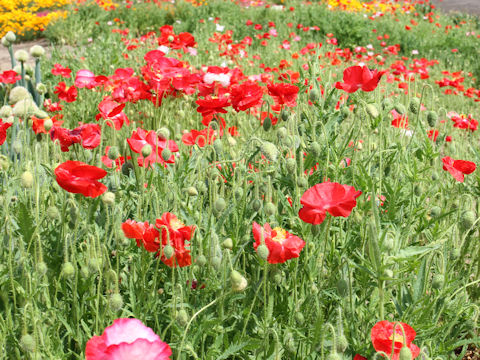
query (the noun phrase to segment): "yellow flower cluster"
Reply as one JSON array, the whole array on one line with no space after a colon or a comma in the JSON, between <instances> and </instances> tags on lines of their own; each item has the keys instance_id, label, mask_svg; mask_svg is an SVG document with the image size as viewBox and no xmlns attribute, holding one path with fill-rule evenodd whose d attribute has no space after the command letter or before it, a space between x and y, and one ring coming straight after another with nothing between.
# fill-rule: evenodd
<instances>
[{"instance_id":1,"label":"yellow flower cluster","mask_svg":"<svg viewBox=\"0 0 480 360\"><path fill-rule=\"evenodd\" d=\"M18 36L24 36L30 33L35 33L43 30L48 23L54 19L66 16L66 11L57 10L70 3L72 0L0 0L0 37L3 37L8 31L12 31Z\"/></svg>"},{"instance_id":2,"label":"yellow flower cluster","mask_svg":"<svg viewBox=\"0 0 480 360\"><path fill-rule=\"evenodd\" d=\"M330 9L335 10L339 10L351 12L367 12L372 13L376 12L389 13L393 13L400 8L400 5L389 0L374 0L366 2L358 0L324 0ZM402 7L402 10L405 10L405 7Z\"/></svg>"}]
</instances>

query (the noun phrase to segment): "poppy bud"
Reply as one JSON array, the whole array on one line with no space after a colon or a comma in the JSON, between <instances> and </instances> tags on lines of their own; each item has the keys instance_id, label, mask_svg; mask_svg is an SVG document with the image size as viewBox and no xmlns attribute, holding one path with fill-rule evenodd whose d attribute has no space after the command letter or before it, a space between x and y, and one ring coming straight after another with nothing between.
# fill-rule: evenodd
<instances>
[{"instance_id":1,"label":"poppy bud","mask_svg":"<svg viewBox=\"0 0 480 360\"><path fill-rule=\"evenodd\" d=\"M382 102L382 109L385 110L390 110L393 106L393 100L392 102L391 98L385 98Z\"/></svg>"},{"instance_id":2,"label":"poppy bud","mask_svg":"<svg viewBox=\"0 0 480 360\"><path fill-rule=\"evenodd\" d=\"M381 55L377 55L376 59L378 63L379 62L383 62L384 60L382 56Z\"/></svg>"},{"instance_id":3,"label":"poppy bud","mask_svg":"<svg viewBox=\"0 0 480 360\"><path fill-rule=\"evenodd\" d=\"M29 353L34 353L36 349L36 344L35 340L33 336L29 334L24 334L20 339L20 344L19 342L20 347L24 352Z\"/></svg>"},{"instance_id":4,"label":"poppy bud","mask_svg":"<svg viewBox=\"0 0 480 360\"><path fill-rule=\"evenodd\" d=\"M75 270L73 264L70 262L65 262L62 267L62 275L66 278L68 279L72 278L75 272Z\"/></svg>"},{"instance_id":5,"label":"poppy bud","mask_svg":"<svg viewBox=\"0 0 480 360\"><path fill-rule=\"evenodd\" d=\"M186 191L188 195L189 196L193 197L198 195L198 192L196 188L192 186L191 186L187 188Z\"/></svg>"},{"instance_id":6,"label":"poppy bud","mask_svg":"<svg viewBox=\"0 0 480 360\"><path fill-rule=\"evenodd\" d=\"M107 155L108 158L113 161L117 159L120 155L118 148L119 147L113 146L109 148Z\"/></svg>"},{"instance_id":7,"label":"poppy bud","mask_svg":"<svg viewBox=\"0 0 480 360\"><path fill-rule=\"evenodd\" d=\"M222 198L220 197L215 201L214 205L214 209L216 213L220 213L224 210L226 206L226 201Z\"/></svg>"},{"instance_id":8,"label":"poppy bud","mask_svg":"<svg viewBox=\"0 0 480 360\"><path fill-rule=\"evenodd\" d=\"M199 255L196 260L196 264L201 267L205 266L207 262L207 260L205 256L203 255Z\"/></svg>"},{"instance_id":9,"label":"poppy bud","mask_svg":"<svg viewBox=\"0 0 480 360\"><path fill-rule=\"evenodd\" d=\"M308 182L306 178L302 176L297 179L297 186L300 188L307 188L308 186Z\"/></svg>"},{"instance_id":10,"label":"poppy bud","mask_svg":"<svg viewBox=\"0 0 480 360\"><path fill-rule=\"evenodd\" d=\"M349 108L347 106L343 106L341 109L341 115L345 118L347 118L350 114L351 113Z\"/></svg>"},{"instance_id":11,"label":"poppy bud","mask_svg":"<svg viewBox=\"0 0 480 360\"><path fill-rule=\"evenodd\" d=\"M316 295L317 294L319 290L316 284L315 283L311 285L310 290L313 295Z\"/></svg>"},{"instance_id":12,"label":"poppy bud","mask_svg":"<svg viewBox=\"0 0 480 360\"><path fill-rule=\"evenodd\" d=\"M336 285L339 296L343 297L347 296L349 287L348 284L348 283L345 279L342 279L338 280Z\"/></svg>"},{"instance_id":13,"label":"poppy bud","mask_svg":"<svg viewBox=\"0 0 480 360\"><path fill-rule=\"evenodd\" d=\"M300 325L303 325L305 321L304 314L299 311L298 310L295 314L295 318L296 322Z\"/></svg>"},{"instance_id":14,"label":"poppy bud","mask_svg":"<svg viewBox=\"0 0 480 360\"><path fill-rule=\"evenodd\" d=\"M91 258L88 262L88 268L89 272L93 274L98 272L101 266L103 265L101 261L100 261L96 258Z\"/></svg>"},{"instance_id":15,"label":"poppy bud","mask_svg":"<svg viewBox=\"0 0 480 360\"><path fill-rule=\"evenodd\" d=\"M435 289L440 289L444 284L445 278L443 274L437 274L433 277L432 282L432 288Z\"/></svg>"},{"instance_id":16,"label":"poppy bud","mask_svg":"<svg viewBox=\"0 0 480 360\"><path fill-rule=\"evenodd\" d=\"M461 253L460 250L461 249L452 249L449 255L449 257L451 260L455 260L459 258Z\"/></svg>"},{"instance_id":17,"label":"poppy bud","mask_svg":"<svg viewBox=\"0 0 480 360\"><path fill-rule=\"evenodd\" d=\"M310 152L316 157L318 157L321 153L321 148L319 143L315 141L311 143L310 148Z\"/></svg>"},{"instance_id":18,"label":"poppy bud","mask_svg":"<svg viewBox=\"0 0 480 360\"><path fill-rule=\"evenodd\" d=\"M161 156L164 161L169 161L170 157L171 159L172 153L169 148L164 148L161 153Z\"/></svg>"},{"instance_id":19,"label":"poppy bud","mask_svg":"<svg viewBox=\"0 0 480 360\"><path fill-rule=\"evenodd\" d=\"M102 195L102 202L106 205L114 205L115 201L115 194L112 192L108 192L110 191L106 192Z\"/></svg>"},{"instance_id":20,"label":"poppy bud","mask_svg":"<svg viewBox=\"0 0 480 360\"><path fill-rule=\"evenodd\" d=\"M233 137L229 136L228 138L227 136L227 141L231 147L235 147L237 144L237 142Z\"/></svg>"},{"instance_id":21,"label":"poppy bud","mask_svg":"<svg viewBox=\"0 0 480 360\"><path fill-rule=\"evenodd\" d=\"M433 172L431 176L431 179L434 181L438 180L439 177L438 174L439 173Z\"/></svg>"},{"instance_id":22,"label":"poppy bud","mask_svg":"<svg viewBox=\"0 0 480 360\"><path fill-rule=\"evenodd\" d=\"M148 157L152 152L152 146L150 144L146 144L142 147L141 152L143 157Z\"/></svg>"},{"instance_id":23,"label":"poppy bud","mask_svg":"<svg viewBox=\"0 0 480 360\"><path fill-rule=\"evenodd\" d=\"M42 46L38 45L35 45L31 47L30 50L29 49L31 55L35 58L39 58L45 55L45 50Z\"/></svg>"},{"instance_id":24,"label":"poppy bud","mask_svg":"<svg viewBox=\"0 0 480 360\"><path fill-rule=\"evenodd\" d=\"M116 312L122 309L123 305L123 300L122 296L118 293L114 293L109 296L108 304L109 306L112 311Z\"/></svg>"},{"instance_id":25,"label":"poppy bud","mask_svg":"<svg viewBox=\"0 0 480 360\"><path fill-rule=\"evenodd\" d=\"M157 131L157 136L158 136L160 140L167 140L170 136L170 132L168 128L163 127L158 130Z\"/></svg>"},{"instance_id":26,"label":"poppy bud","mask_svg":"<svg viewBox=\"0 0 480 360\"><path fill-rule=\"evenodd\" d=\"M13 115L17 117L23 118L27 118L31 115L36 113L39 110L37 106L31 98L27 98L19 101L14 105L13 110Z\"/></svg>"},{"instance_id":27,"label":"poppy bud","mask_svg":"<svg viewBox=\"0 0 480 360\"><path fill-rule=\"evenodd\" d=\"M48 270L48 268L45 262L42 261L38 263L36 269L39 275L42 276L46 274Z\"/></svg>"},{"instance_id":28,"label":"poppy bud","mask_svg":"<svg viewBox=\"0 0 480 360\"><path fill-rule=\"evenodd\" d=\"M233 242L231 238L227 238L222 242L222 246L226 249L232 250L233 246Z\"/></svg>"},{"instance_id":29,"label":"poppy bud","mask_svg":"<svg viewBox=\"0 0 480 360\"><path fill-rule=\"evenodd\" d=\"M288 122L289 116L289 115L287 111L283 109L280 114L281 119L286 122L287 120Z\"/></svg>"},{"instance_id":30,"label":"poppy bud","mask_svg":"<svg viewBox=\"0 0 480 360\"><path fill-rule=\"evenodd\" d=\"M460 221L460 227L462 230L463 231L469 230L473 225L475 223L476 217L475 213L472 211L464 211L461 216Z\"/></svg>"},{"instance_id":31,"label":"poppy bud","mask_svg":"<svg viewBox=\"0 0 480 360\"><path fill-rule=\"evenodd\" d=\"M409 107L410 111L415 114L418 114L418 112L420 108L420 99L416 97L413 97L410 102Z\"/></svg>"},{"instance_id":32,"label":"poppy bud","mask_svg":"<svg viewBox=\"0 0 480 360\"><path fill-rule=\"evenodd\" d=\"M271 216L275 215L276 211L276 208L274 204L270 202L266 204L264 208L265 213L267 216Z\"/></svg>"},{"instance_id":33,"label":"poppy bud","mask_svg":"<svg viewBox=\"0 0 480 360\"><path fill-rule=\"evenodd\" d=\"M428 111L427 114L427 121L429 125L429 126L434 127L438 119L438 116L436 112L434 111Z\"/></svg>"},{"instance_id":34,"label":"poppy bud","mask_svg":"<svg viewBox=\"0 0 480 360\"><path fill-rule=\"evenodd\" d=\"M294 173L296 169L296 160L293 158L288 158L286 161L286 167L288 172L290 173Z\"/></svg>"},{"instance_id":35,"label":"poppy bud","mask_svg":"<svg viewBox=\"0 0 480 360\"><path fill-rule=\"evenodd\" d=\"M288 134L287 129L284 127L282 127L277 130L277 134L278 138L282 139L286 137Z\"/></svg>"},{"instance_id":36,"label":"poppy bud","mask_svg":"<svg viewBox=\"0 0 480 360\"><path fill-rule=\"evenodd\" d=\"M342 360L342 357L336 352L332 352L334 353L330 353L327 357L327 360Z\"/></svg>"},{"instance_id":37,"label":"poppy bud","mask_svg":"<svg viewBox=\"0 0 480 360\"><path fill-rule=\"evenodd\" d=\"M25 171L21 176L21 184L23 188L31 188L33 185L34 179L32 173L29 171Z\"/></svg>"},{"instance_id":38,"label":"poppy bud","mask_svg":"<svg viewBox=\"0 0 480 360\"><path fill-rule=\"evenodd\" d=\"M214 269L219 270L221 266L222 262L221 258L217 256L214 256L211 261L211 265L212 265Z\"/></svg>"},{"instance_id":39,"label":"poppy bud","mask_svg":"<svg viewBox=\"0 0 480 360\"><path fill-rule=\"evenodd\" d=\"M8 31L4 38L8 41L8 42L13 43L16 41L16 36L12 31Z\"/></svg>"},{"instance_id":40,"label":"poppy bud","mask_svg":"<svg viewBox=\"0 0 480 360\"><path fill-rule=\"evenodd\" d=\"M133 165L130 161L126 161L122 166L121 171L123 175L127 176L131 175L129 174L134 170Z\"/></svg>"},{"instance_id":41,"label":"poppy bud","mask_svg":"<svg viewBox=\"0 0 480 360\"><path fill-rule=\"evenodd\" d=\"M267 159L268 160L272 162L276 162L278 158L279 154L279 152L277 148L274 144L267 141L264 141L260 147L261 152Z\"/></svg>"},{"instance_id":42,"label":"poppy bud","mask_svg":"<svg viewBox=\"0 0 480 360\"><path fill-rule=\"evenodd\" d=\"M231 282L232 288L235 291L242 291L248 286L248 282L247 281L238 271L234 270L232 270L230 278L231 278Z\"/></svg>"},{"instance_id":43,"label":"poppy bud","mask_svg":"<svg viewBox=\"0 0 480 360\"><path fill-rule=\"evenodd\" d=\"M388 251L392 251L394 249L395 243L394 237L392 236L387 235L384 240L383 243L384 248Z\"/></svg>"},{"instance_id":44,"label":"poppy bud","mask_svg":"<svg viewBox=\"0 0 480 360\"><path fill-rule=\"evenodd\" d=\"M213 143L214 151L215 149L216 154L221 154L223 151L223 144L221 140L220 139L216 139Z\"/></svg>"},{"instance_id":45,"label":"poppy bud","mask_svg":"<svg viewBox=\"0 0 480 360\"><path fill-rule=\"evenodd\" d=\"M182 327L186 326L188 323L189 318L187 313L186 310L182 309L178 311L176 318L177 323Z\"/></svg>"},{"instance_id":46,"label":"poppy bud","mask_svg":"<svg viewBox=\"0 0 480 360\"><path fill-rule=\"evenodd\" d=\"M411 351L407 346L403 346L400 351L399 356L399 360L412 360L412 355Z\"/></svg>"},{"instance_id":47,"label":"poppy bud","mask_svg":"<svg viewBox=\"0 0 480 360\"><path fill-rule=\"evenodd\" d=\"M50 118L46 118L48 119L45 119L44 123L44 127L47 132L53 127L53 122Z\"/></svg>"},{"instance_id":48,"label":"poppy bud","mask_svg":"<svg viewBox=\"0 0 480 360\"><path fill-rule=\"evenodd\" d=\"M13 113L12 108L10 106L6 105L0 108L0 118L6 118L12 115Z\"/></svg>"},{"instance_id":49,"label":"poppy bud","mask_svg":"<svg viewBox=\"0 0 480 360\"><path fill-rule=\"evenodd\" d=\"M284 338L285 348L288 352L293 353L295 353L297 349L296 349L294 340L293 335L290 331L287 330L285 333Z\"/></svg>"},{"instance_id":50,"label":"poppy bud","mask_svg":"<svg viewBox=\"0 0 480 360\"><path fill-rule=\"evenodd\" d=\"M254 199L252 202L251 207L252 205L252 210L256 212L259 212L261 210L262 206L262 202L258 199Z\"/></svg>"},{"instance_id":51,"label":"poppy bud","mask_svg":"<svg viewBox=\"0 0 480 360\"><path fill-rule=\"evenodd\" d=\"M266 261L269 255L269 250L267 246L263 244L262 244L258 246L256 250L259 257L262 259Z\"/></svg>"},{"instance_id":52,"label":"poppy bud","mask_svg":"<svg viewBox=\"0 0 480 360\"><path fill-rule=\"evenodd\" d=\"M394 108L397 112L398 114L403 115L406 113L406 109L404 105L400 103L396 103L394 106Z\"/></svg>"},{"instance_id":53,"label":"poppy bud","mask_svg":"<svg viewBox=\"0 0 480 360\"><path fill-rule=\"evenodd\" d=\"M23 50L17 50L14 55L15 59L18 61L22 63L26 62L29 58L27 51Z\"/></svg>"},{"instance_id":54,"label":"poppy bud","mask_svg":"<svg viewBox=\"0 0 480 360\"><path fill-rule=\"evenodd\" d=\"M263 127L264 131L269 131L271 129L272 125L272 121L270 117L268 116L264 119L263 123Z\"/></svg>"},{"instance_id":55,"label":"poppy bud","mask_svg":"<svg viewBox=\"0 0 480 360\"><path fill-rule=\"evenodd\" d=\"M11 44L7 39L6 37L2 37L1 40L1 44L5 47L9 47Z\"/></svg>"},{"instance_id":56,"label":"poppy bud","mask_svg":"<svg viewBox=\"0 0 480 360\"><path fill-rule=\"evenodd\" d=\"M414 186L414 192L415 196L419 197L419 195L420 197L423 191L421 185L418 184Z\"/></svg>"},{"instance_id":57,"label":"poppy bud","mask_svg":"<svg viewBox=\"0 0 480 360\"><path fill-rule=\"evenodd\" d=\"M379 115L379 111L376 105L374 104L367 104L366 109L367 112L369 116L373 118L377 118Z\"/></svg>"},{"instance_id":58,"label":"poppy bud","mask_svg":"<svg viewBox=\"0 0 480 360\"><path fill-rule=\"evenodd\" d=\"M319 97L318 91L316 89L312 89L309 94L309 99L311 102L315 102L318 101Z\"/></svg>"},{"instance_id":59,"label":"poppy bud","mask_svg":"<svg viewBox=\"0 0 480 360\"><path fill-rule=\"evenodd\" d=\"M238 200L242 198L243 194L243 189L239 187L240 188L236 188L234 192L234 198Z\"/></svg>"},{"instance_id":60,"label":"poppy bud","mask_svg":"<svg viewBox=\"0 0 480 360\"><path fill-rule=\"evenodd\" d=\"M432 207L430 211L430 215L432 218L437 217L440 215L441 211L440 207L436 206Z\"/></svg>"},{"instance_id":61,"label":"poppy bud","mask_svg":"<svg viewBox=\"0 0 480 360\"><path fill-rule=\"evenodd\" d=\"M344 353L348 346L348 341L345 336L344 334L341 334L337 337L336 342L336 348L337 352L342 353Z\"/></svg>"},{"instance_id":62,"label":"poppy bud","mask_svg":"<svg viewBox=\"0 0 480 360\"><path fill-rule=\"evenodd\" d=\"M175 251L173 247L170 245L168 244L164 247L163 252L163 253L166 259L171 259L173 256Z\"/></svg>"}]
</instances>

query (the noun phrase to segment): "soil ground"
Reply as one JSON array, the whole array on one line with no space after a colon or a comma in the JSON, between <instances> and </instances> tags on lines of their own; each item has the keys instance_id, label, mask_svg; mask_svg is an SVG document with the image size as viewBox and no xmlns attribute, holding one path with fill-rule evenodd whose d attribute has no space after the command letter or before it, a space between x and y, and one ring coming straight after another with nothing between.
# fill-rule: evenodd
<instances>
[{"instance_id":1,"label":"soil ground","mask_svg":"<svg viewBox=\"0 0 480 360\"><path fill-rule=\"evenodd\" d=\"M433 4L435 4L439 8L445 11L455 11L467 13L472 14L480 15L480 0L432 0Z\"/></svg>"}]
</instances>

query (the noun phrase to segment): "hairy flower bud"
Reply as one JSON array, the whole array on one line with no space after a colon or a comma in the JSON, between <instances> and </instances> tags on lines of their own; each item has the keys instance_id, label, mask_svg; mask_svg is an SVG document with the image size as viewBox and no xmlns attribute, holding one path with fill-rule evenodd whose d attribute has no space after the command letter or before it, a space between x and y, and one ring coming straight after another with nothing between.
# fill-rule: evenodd
<instances>
[{"instance_id":1,"label":"hairy flower bud","mask_svg":"<svg viewBox=\"0 0 480 360\"><path fill-rule=\"evenodd\" d=\"M188 323L189 318L187 313L185 309L182 309L178 311L176 318L177 323L182 327L186 326Z\"/></svg>"},{"instance_id":2,"label":"hairy flower bud","mask_svg":"<svg viewBox=\"0 0 480 360\"><path fill-rule=\"evenodd\" d=\"M217 214L222 212L225 208L226 206L226 202L224 198L219 197L214 203L214 210Z\"/></svg>"},{"instance_id":3,"label":"hairy flower bud","mask_svg":"<svg viewBox=\"0 0 480 360\"><path fill-rule=\"evenodd\" d=\"M263 127L264 131L269 131L271 129L272 125L272 121L270 117L268 116L264 119L263 123Z\"/></svg>"},{"instance_id":4,"label":"hairy flower bud","mask_svg":"<svg viewBox=\"0 0 480 360\"><path fill-rule=\"evenodd\" d=\"M399 360L412 360L412 354L410 348L409 349L406 345L402 347L399 354Z\"/></svg>"},{"instance_id":5,"label":"hairy flower bud","mask_svg":"<svg viewBox=\"0 0 480 360\"><path fill-rule=\"evenodd\" d=\"M161 153L161 156L164 161L168 161L171 158L172 154L172 153L169 148L164 148Z\"/></svg>"},{"instance_id":6,"label":"hairy flower bud","mask_svg":"<svg viewBox=\"0 0 480 360\"><path fill-rule=\"evenodd\" d=\"M35 340L33 336L29 334L24 334L20 339L19 345L22 350L27 353L34 353L36 349L36 344Z\"/></svg>"},{"instance_id":7,"label":"hairy flower bud","mask_svg":"<svg viewBox=\"0 0 480 360\"><path fill-rule=\"evenodd\" d=\"M118 293L115 293L111 294L108 300L108 304L111 310L115 312L116 312L122 309L123 305L123 300L122 296Z\"/></svg>"},{"instance_id":8,"label":"hairy flower bud","mask_svg":"<svg viewBox=\"0 0 480 360\"><path fill-rule=\"evenodd\" d=\"M143 157L148 157L152 152L152 146L150 144L146 144L142 147L141 152ZM165 160L166 161L167 161L169 157Z\"/></svg>"},{"instance_id":9,"label":"hairy flower bud","mask_svg":"<svg viewBox=\"0 0 480 360\"><path fill-rule=\"evenodd\" d=\"M65 278L69 279L73 277L75 273L75 270L73 264L70 262L65 262L62 266L62 274Z\"/></svg>"},{"instance_id":10,"label":"hairy flower bud","mask_svg":"<svg viewBox=\"0 0 480 360\"><path fill-rule=\"evenodd\" d=\"M16 86L10 91L9 98L9 103L11 104L15 104L22 100L29 99L33 98L32 97L28 90L24 87L20 86Z\"/></svg>"},{"instance_id":11,"label":"hairy flower bud","mask_svg":"<svg viewBox=\"0 0 480 360\"><path fill-rule=\"evenodd\" d=\"M160 139L161 140L165 140L169 139L170 135L170 132L168 128L163 127L158 130L157 131L157 135Z\"/></svg>"},{"instance_id":12,"label":"hairy flower bud","mask_svg":"<svg viewBox=\"0 0 480 360\"><path fill-rule=\"evenodd\" d=\"M37 273L41 276L45 275L47 273L48 269L48 268L45 262L42 261L38 263L36 267Z\"/></svg>"},{"instance_id":13,"label":"hairy flower bud","mask_svg":"<svg viewBox=\"0 0 480 360\"><path fill-rule=\"evenodd\" d=\"M35 45L30 48L30 54L35 58L39 58L45 55L45 48L40 45Z\"/></svg>"},{"instance_id":14,"label":"hairy flower bud","mask_svg":"<svg viewBox=\"0 0 480 360\"><path fill-rule=\"evenodd\" d=\"M117 159L120 155L118 148L119 147L113 146L109 148L107 155L108 158L113 161Z\"/></svg>"},{"instance_id":15,"label":"hairy flower bud","mask_svg":"<svg viewBox=\"0 0 480 360\"><path fill-rule=\"evenodd\" d=\"M222 242L222 246L226 249L232 250L233 246L233 240L231 238L227 238Z\"/></svg>"},{"instance_id":16,"label":"hairy flower bud","mask_svg":"<svg viewBox=\"0 0 480 360\"><path fill-rule=\"evenodd\" d=\"M5 38L8 42L13 43L16 41L16 36L12 31L8 31L6 35L5 34Z\"/></svg>"},{"instance_id":17,"label":"hairy flower bud","mask_svg":"<svg viewBox=\"0 0 480 360\"><path fill-rule=\"evenodd\" d=\"M207 262L207 260L205 256L203 255L199 255L196 260L196 264L201 267L205 266Z\"/></svg>"},{"instance_id":18,"label":"hairy flower bud","mask_svg":"<svg viewBox=\"0 0 480 360\"><path fill-rule=\"evenodd\" d=\"M476 220L476 216L474 212L472 211L464 211L461 216L460 219L460 228L464 231L468 230L472 227Z\"/></svg>"},{"instance_id":19,"label":"hairy flower bud","mask_svg":"<svg viewBox=\"0 0 480 360\"><path fill-rule=\"evenodd\" d=\"M394 108L397 112L398 114L403 115L407 112L405 106L403 104L399 103L395 103Z\"/></svg>"},{"instance_id":20,"label":"hairy flower bud","mask_svg":"<svg viewBox=\"0 0 480 360\"><path fill-rule=\"evenodd\" d=\"M259 257L262 259L266 261L269 255L269 250L267 246L263 244L262 244L258 246L256 250Z\"/></svg>"},{"instance_id":21,"label":"hairy flower bud","mask_svg":"<svg viewBox=\"0 0 480 360\"><path fill-rule=\"evenodd\" d=\"M433 127L435 126L438 119L438 114L434 111L428 111L427 114L427 121L429 125L429 126Z\"/></svg>"},{"instance_id":22,"label":"hairy flower bud","mask_svg":"<svg viewBox=\"0 0 480 360\"><path fill-rule=\"evenodd\" d=\"M391 98L385 98L382 102L382 109L385 110L390 110L393 106L393 102Z\"/></svg>"},{"instance_id":23,"label":"hairy flower bud","mask_svg":"<svg viewBox=\"0 0 480 360\"><path fill-rule=\"evenodd\" d=\"M252 202L251 206L253 211L257 212L261 210L262 206L262 202L258 199L254 199Z\"/></svg>"},{"instance_id":24,"label":"hairy flower bud","mask_svg":"<svg viewBox=\"0 0 480 360\"><path fill-rule=\"evenodd\" d=\"M24 62L28 61L29 57L29 55L27 51L23 50L17 50L14 54L15 59L20 62Z\"/></svg>"},{"instance_id":25,"label":"hairy flower bud","mask_svg":"<svg viewBox=\"0 0 480 360\"><path fill-rule=\"evenodd\" d=\"M442 274L435 274L432 280L432 288L437 290L443 287L445 280L445 276Z\"/></svg>"},{"instance_id":26,"label":"hairy flower bud","mask_svg":"<svg viewBox=\"0 0 480 360\"><path fill-rule=\"evenodd\" d=\"M420 109L420 99L416 97L413 97L410 102L409 107L410 111L414 114L418 114L418 113Z\"/></svg>"},{"instance_id":27,"label":"hairy flower bud","mask_svg":"<svg viewBox=\"0 0 480 360\"><path fill-rule=\"evenodd\" d=\"M24 119L28 118L31 115L35 114L39 110L37 106L31 98L27 98L19 101L15 104L13 108L13 112L14 116Z\"/></svg>"},{"instance_id":28,"label":"hairy flower bud","mask_svg":"<svg viewBox=\"0 0 480 360\"><path fill-rule=\"evenodd\" d=\"M276 208L274 204L270 202L266 204L265 205L264 210L266 215L269 216L273 216L276 212Z\"/></svg>"},{"instance_id":29,"label":"hairy flower bud","mask_svg":"<svg viewBox=\"0 0 480 360\"><path fill-rule=\"evenodd\" d=\"M232 288L233 290L238 292L242 291L248 286L248 282L247 281L238 271L234 270L231 273L231 282Z\"/></svg>"},{"instance_id":30,"label":"hairy flower bud","mask_svg":"<svg viewBox=\"0 0 480 360\"><path fill-rule=\"evenodd\" d=\"M198 192L196 188L192 186L191 186L187 188L186 191L188 195L189 196L193 197L198 195Z\"/></svg>"},{"instance_id":31,"label":"hairy flower bud","mask_svg":"<svg viewBox=\"0 0 480 360\"><path fill-rule=\"evenodd\" d=\"M276 146L272 143L267 141L263 141L262 145L260 146L260 150L267 160L272 162L276 162L278 158L279 154L279 152Z\"/></svg>"},{"instance_id":32,"label":"hairy flower bud","mask_svg":"<svg viewBox=\"0 0 480 360\"><path fill-rule=\"evenodd\" d=\"M0 118L6 118L12 115L13 113L12 108L10 106L6 105L0 108Z\"/></svg>"},{"instance_id":33,"label":"hairy flower bud","mask_svg":"<svg viewBox=\"0 0 480 360\"><path fill-rule=\"evenodd\" d=\"M30 171L26 171L22 173L21 178L21 184L23 188L31 188L33 185L34 180L33 175Z\"/></svg>"},{"instance_id":34,"label":"hairy flower bud","mask_svg":"<svg viewBox=\"0 0 480 360\"><path fill-rule=\"evenodd\" d=\"M109 192L105 192L102 196L102 201L105 205L110 206L114 205L115 201L115 195L113 192L107 191Z\"/></svg>"},{"instance_id":35,"label":"hairy flower bud","mask_svg":"<svg viewBox=\"0 0 480 360\"><path fill-rule=\"evenodd\" d=\"M376 105L374 104L367 104L366 109L367 112L369 116L375 119L376 118L379 116L379 111Z\"/></svg>"},{"instance_id":36,"label":"hairy flower bud","mask_svg":"<svg viewBox=\"0 0 480 360\"><path fill-rule=\"evenodd\" d=\"M174 248L170 245L167 244L164 248L163 251L164 255L166 259L171 259L173 256L175 252Z\"/></svg>"}]
</instances>

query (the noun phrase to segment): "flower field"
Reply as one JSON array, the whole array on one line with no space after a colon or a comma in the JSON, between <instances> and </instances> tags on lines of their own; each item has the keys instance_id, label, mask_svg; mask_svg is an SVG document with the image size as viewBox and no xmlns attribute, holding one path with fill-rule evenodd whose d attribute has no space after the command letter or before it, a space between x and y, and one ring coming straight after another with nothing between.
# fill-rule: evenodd
<instances>
[{"instance_id":1,"label":"flower field","mask_svg":"<svg viewBox=\"0 0 480 360\"><path fill-rule=\"evenodd\" d=\"M316 2L222 1L96 1L44 3L44 8L61 8L64 14L41 25L41 34L52 44L47 53L41 46L16 51L18 40L39 32L27 19L13 27L0 15L1 43L12 56L11 70L0 72L0 293L0 359L84 359L88 360L163 359L329 359L480 359L480 245L479 241L480 149L478 130L480 111L479 18L462 14L444 15L429 0L328 0Z\"/></svg>"}]
</instances>

